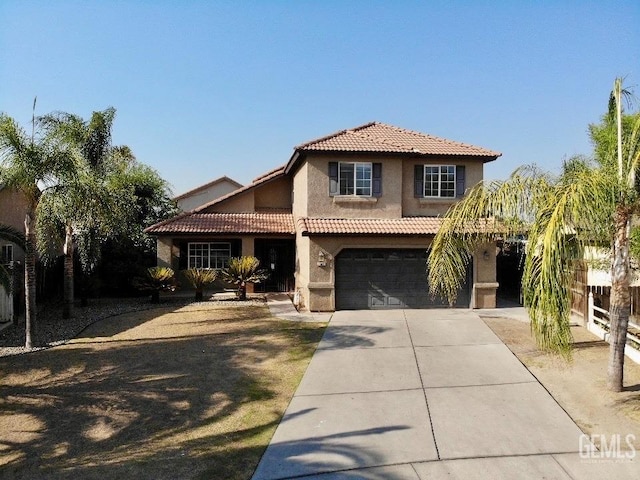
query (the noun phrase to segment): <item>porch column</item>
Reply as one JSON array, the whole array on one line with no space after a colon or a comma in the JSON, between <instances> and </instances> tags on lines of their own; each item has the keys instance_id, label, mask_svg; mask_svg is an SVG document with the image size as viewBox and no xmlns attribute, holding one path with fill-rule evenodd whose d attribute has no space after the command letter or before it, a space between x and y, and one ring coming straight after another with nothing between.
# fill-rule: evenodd
<instances>
[{"instance_id":1,"label":"porch column","mask_svg":"<svg viewBox=\"0 0 640 480\"><path fill-rule=\"evenodd\" d=\"M241 244L241 256L255 256L255 241L254 237L242 237ZM254 284L247 284L246 289L246 293L254 293Z\"/></svg>"}]
</instances>

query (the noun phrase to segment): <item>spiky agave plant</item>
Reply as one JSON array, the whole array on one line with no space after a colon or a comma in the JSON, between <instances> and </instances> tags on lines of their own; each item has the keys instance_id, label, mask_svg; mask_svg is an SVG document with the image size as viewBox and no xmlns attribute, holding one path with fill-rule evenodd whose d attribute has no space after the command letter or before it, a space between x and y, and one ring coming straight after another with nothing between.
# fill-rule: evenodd
<instances>
[{"instance_id":1,"label":"spiky agave plant","mask_svg":"<svg viewBox=\"0 0 640 480\"><path fill-rule=\"evenodd\" d=\"M198 268L191 268L184 271L183 274L187 280L195 290L195 301L203 301L203 291L204 287L214 282L217 277L217 271L212 269Z\"/></svg>"},{"instance_id":2,"label":"spiky agave plant","mask_svg":"<svg viewBox=\"0 0 640 480\"><path fill-rule=\"evenodd\" d=\"M222 275L225 280L233 284L238 285L237 297L241 300L246 300L246 283L259 283L268 278L269 274L265 269L259 270L260 261L256 257L250 256L243 256L241 257L234 257L230 258L227 268L222 270Z\"/></svg>"},{"instance_id":3,"label":"spiky agave plant","mask_svg":"<svg viewBox=\"0 0 640 480\"><path fill-rule=\"evenodd\" d=\"M134 279L133 283L135 288L144 291L151 291L151 299L152 303L159 303L159 296L161 291L173 291L177 288L177 283L175 279L175 272L170 267L151 267L147 269L145 277Z\"/></svg>"}]
</instances>

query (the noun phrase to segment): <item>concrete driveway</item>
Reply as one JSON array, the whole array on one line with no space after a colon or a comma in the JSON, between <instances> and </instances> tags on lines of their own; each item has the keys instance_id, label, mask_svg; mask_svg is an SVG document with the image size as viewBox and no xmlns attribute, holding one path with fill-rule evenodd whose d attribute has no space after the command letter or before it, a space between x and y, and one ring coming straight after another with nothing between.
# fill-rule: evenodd
<instances>
[{"instance_id":1,"label":"concrete driveway","mask_svg":"<svg viewBox=\"0 0 640 480\"><path fill-rule=\"evenodd\" d=\"M323 480L360 478L397 480L446 479L563 479L638 478L638 463L598 462L580 457L582 432L545 389L472 310L343 311L335 313L295 395L291 402L254 475L253 480L268 480L298 478Z\"/></svg>"}]
</instances>

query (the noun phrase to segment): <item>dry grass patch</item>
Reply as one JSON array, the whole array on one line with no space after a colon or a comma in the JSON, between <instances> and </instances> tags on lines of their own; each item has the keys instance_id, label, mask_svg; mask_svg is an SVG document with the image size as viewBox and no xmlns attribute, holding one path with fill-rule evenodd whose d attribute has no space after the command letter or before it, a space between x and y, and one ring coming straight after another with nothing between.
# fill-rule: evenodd
<instances>
[{"instance_id":1,"label":"dry grass patch","mask_svg":"<svg viewBox=\"0 0 640 480\"><path fill-rule=\"evenodd\" d=\"M67 345L17 357L0 358L0 478L102 479L143 478L249 479L294 392L324 330L325 324L307 324L281 321L271 317L265 306L237 306L201 303L179 308L169 307L123 315L94 324Z\"/></svg>"}]
</instances>

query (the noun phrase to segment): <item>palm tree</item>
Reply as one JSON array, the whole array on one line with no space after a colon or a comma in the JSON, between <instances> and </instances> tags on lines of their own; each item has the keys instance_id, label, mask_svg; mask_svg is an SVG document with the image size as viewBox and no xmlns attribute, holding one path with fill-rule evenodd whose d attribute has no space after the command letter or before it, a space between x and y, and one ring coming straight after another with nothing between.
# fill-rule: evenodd
<instances>
[{"instance_id":1,"label":"palm tree","mask_svg":"<svg viewBox=\"0 0 640 480\"><path fill-rule=\"evenodd\" d=\"M484 182L473 188L464 199L448 211L441 229L434 239L428 265L431 294L442 294L452 301L461 285L467 265L475 251L500 236L527 231L529 239L527 246L523 277L524 304L530 314L532 331L540 348L570 356L571 335L569 327L570 305L570 287L576 262L583 260L585 247L592 245L609 245L611 252L611 340L607 387L614 391L622 391L624 352L630 309L630 222L632 215L640 210L640 198L635 178L640 162L640 113L626 117L628 128L623 129L622 100L625 95L621 79L616 79L609 103L609 111L600 127L592 129L592 137L596 143L596 161L576 157L565 164L562 174L556 177L532 167L519 168L505 181Z\"/></svg>"},{"instance_id":2,"label":"palm tree","mask_svg":"<svg viewBox=\"0 0 640 480\"><path fill-rule=\"evenodd\" d=\"M238 285L238 290L237 295L240 300L246 300L246 283L259 283L269 277L266 270L259 270L260 261L256 257L250 256L244 256L242 257L233 257L229 259L228 266L222 270L222 275L225 280L233 284Z\"/></svg>"},{"instance_id":3,"label":"palm tree","mask_svg":"<svg viewBox=\"0 0 640 480\"><path fill-rule=\"evenodd\" d=\"M115 147L111 145L111 131L116 109L109 108L103 111L94 112L88 122L76 115L60 112L43 116L39 120L51 141L73 151L77 166L71 173L64 176L63 181L43 195L39 207L39 245L42 258L49 258L48 253L56 251L54 243L61 243L64 260L64 286L63 319L73 316L74 288L74 250L76 237L80 235L81 239L78 243L82 268L87 274L95 267L99 254L99 240L110 233L120 221L118 217L125 209L119 208L123 202L119 198L126 189L111 188L123 186L110 177L120 174L122 164L132 160L133 156L127 147Z\"/></svg>"},{"instance_id":4,"label":"palm tree","mask_svg":"<svg viewBox=\"0 0 640 480\"><path fill-rule=\"evenodd\" d=\"M28 202L28 207L25 217L25 323L25 348L32 348L32 332L36 324L36 250L35 225L38 205L41 195L41 189L56 184L59 173L73 171L73 162L67 153L53 144L36 129L35 113L32 117L32 130L30 135L12 118L0 112L0 181L9 187L16 188L24 194Z\"/></svg>"},{"instance_id":5,"label":"palm tree","mask_svg":"<svg viewBox=\"0 0 640 480\"><path fill-rule=\"evenodd\" d=\"M24 250L25 244L24 235L13 227L6 225L0 224L0 239L14 243ZM6 269L5 265L0 262L0 288L2 288L8 293L12 293L13 285L11 272Z\"/></svg>"}]
</instances>

